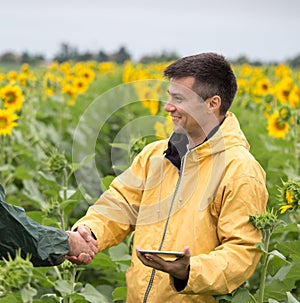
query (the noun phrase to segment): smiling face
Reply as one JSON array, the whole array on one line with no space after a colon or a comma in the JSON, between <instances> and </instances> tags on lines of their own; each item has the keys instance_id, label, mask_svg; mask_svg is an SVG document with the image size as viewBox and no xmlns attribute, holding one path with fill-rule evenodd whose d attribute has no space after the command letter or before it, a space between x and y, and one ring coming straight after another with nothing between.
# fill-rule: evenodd
<instances>
[{"instance_id":1,"label":"smiling face","mask_svg":"<svg viewBox=\"0 0 300 303\"><path fill-rule=\"evenodd\" d=\"M177 78L171 79L168 91L170 97L164 108L171 115L174 126L174 132L179 133L185 133L188 137L190 147L201 144L208 134L219 122L219 109L221 101L219 96L214 96L205 100L204 100L197 94L193 91L193 86L195 81L194 77L189 76L187 77Z\"/></svg>"}]
</instances>

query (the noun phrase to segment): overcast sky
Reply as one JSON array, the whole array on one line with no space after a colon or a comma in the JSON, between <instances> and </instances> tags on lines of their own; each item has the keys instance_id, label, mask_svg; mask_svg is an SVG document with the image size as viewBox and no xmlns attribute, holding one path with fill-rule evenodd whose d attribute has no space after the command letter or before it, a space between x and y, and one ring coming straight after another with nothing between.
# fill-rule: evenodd
<instances>
[{"instance_id":1,"label":"overcast sky","mask_svg":"<svg viewBox=\"0 0 300 303\"><path fill-rule=\"evenodd\" d=\"M146 54L157 54L163 51L174 51L181 56L189 55L205 51L212 51L220 53L229 58L236 58L242 54L253 60L274 61L281 61L300 55L300 0L220 0L216 1L190 0L105 0L0 0L0 53L7 51L13 51L19 53L26 51L32 54L42 54L49 58L53 57L59 50L61 43L65 42L81 51L97 52L101 49L108 53L116 51L124 45L135 60Z\"/></svg>"}]
</instances>

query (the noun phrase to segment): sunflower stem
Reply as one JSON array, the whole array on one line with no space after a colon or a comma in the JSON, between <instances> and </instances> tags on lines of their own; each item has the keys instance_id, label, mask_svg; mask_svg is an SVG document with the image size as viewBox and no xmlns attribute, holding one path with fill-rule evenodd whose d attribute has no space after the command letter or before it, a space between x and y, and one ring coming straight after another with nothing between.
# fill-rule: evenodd
<instances>
[{"instance_id":1,"label":"sunflower stem","mask_svg":"<svg viewBox=\"0 0 300 303\"><path fill-rule=\"evenodd\" d=\"M258 303L263 303L264 297L265 282L267 273L267 269L269 261L269 254L268 252L271 233L270 229L264 229L263 232L263 247L264 251L262 255L261 263L262 265L261 270L260 283L259 288Z\"/></svg>"}]
</instances>

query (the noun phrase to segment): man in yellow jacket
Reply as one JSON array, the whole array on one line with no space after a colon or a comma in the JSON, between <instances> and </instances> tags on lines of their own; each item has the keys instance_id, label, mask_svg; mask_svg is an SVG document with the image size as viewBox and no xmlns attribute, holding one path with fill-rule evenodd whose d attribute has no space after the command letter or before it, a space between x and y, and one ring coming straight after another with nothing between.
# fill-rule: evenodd
<instances>
[{"instance_id":1,"label":"man in yellow jacket","mask_svg":"<svg viewBox=\"0 0 300 303\"><path fill-rule=\"evenodd\" d=\"M135 230L134 245L131 267L127 270L128 303L147 302L216 302L214 296L231 292L247 280L253 273L261 255L255 244L261 241L261 233L249 223L249 216L264 212L268 196L265 183L265 172L249 152L249 145L241 130L236 117L229 110L237 90L236 78L228 62L224 57L214 53L203 53L197 55L181 58L167 67L163 74L171 80L168 91L170 97L164 109L171 114L174 127L174 132L168 140L161 140L147 145L127 170L113 181L110 187L88 211L86 215L75 224L74 228L85 225L85 233L93 233L97 239L99 251L121 242L131 231ZM183 256L171 261L160 255L149 253L141 253L141 249L165 251L183 251Z\"/></svg>"}]
</instances>

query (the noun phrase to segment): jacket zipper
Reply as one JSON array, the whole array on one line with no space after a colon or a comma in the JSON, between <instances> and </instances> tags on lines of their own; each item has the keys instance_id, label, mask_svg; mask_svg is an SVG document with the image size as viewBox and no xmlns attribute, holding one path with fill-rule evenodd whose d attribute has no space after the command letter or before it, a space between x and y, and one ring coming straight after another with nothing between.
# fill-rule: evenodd
<instances>
[{"instance_id":1,"label":"jacket zipper","mask_svg":"<svg viewBox=\"0 0 300 303\"><path fill-rule=\"evenodd\" d=\"M165 225L161 242L159 247L158 250L161 250L162 246L163 246L167 230L168 225L175 199L176 196L178 191L182 176L183 167L185 158L186 155L182 157L179 173L179 177L178 178L173 196L170 207L167 219ZM143 303L147 303L147 300L152 287L156 271L157 270L153 269L151 275L146 291L144 296Z\"/></svg>"}]
</instances>

